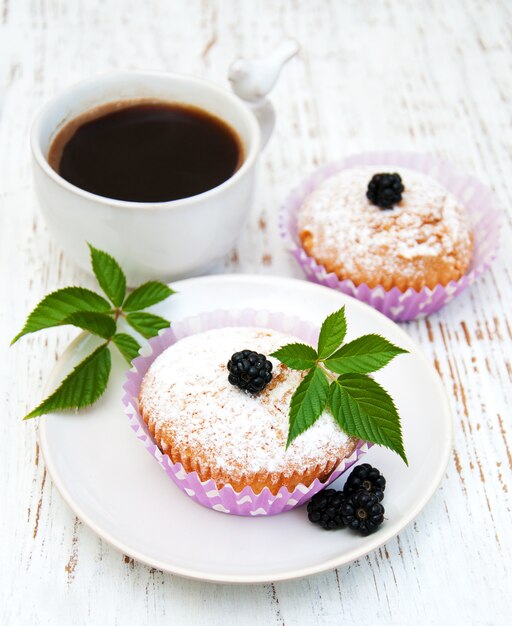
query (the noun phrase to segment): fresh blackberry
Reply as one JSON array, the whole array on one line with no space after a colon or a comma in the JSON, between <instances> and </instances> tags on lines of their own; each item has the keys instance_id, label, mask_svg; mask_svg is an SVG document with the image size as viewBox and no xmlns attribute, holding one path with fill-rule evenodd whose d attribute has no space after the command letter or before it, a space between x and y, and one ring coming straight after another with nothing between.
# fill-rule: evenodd
<instances>
[{"instance_id":1,"label":"fresh blackberry","mask_svg":"<svg viewBox=\"0 0 512 626\"><path fill-rule=\"evenodd\" d=\"M346 496L363 489L376 495L379 502L383 500L386 481L384 477L377 468L373 468L369 463L363 463L353 469L346 482L343 491Z\"/></svg>"},{"instance_id":2,"label":"fresh blackberry","mask_svg":"<svg viewBox=\"0 0 512 626\"><path fill-rule=\"evenodd\" d=\"M317 524L326 530L330 530L342 528L345 526L341 516L342 507L344 500L344 496L342 492L331 489L324 489L313 496L307 506L308 518L312 523Z\"/></svg>"},{"instance_id":3,"label":"fresh blackberry","mask_svg":"<svg viewBox=\"0 0 512 626\"><path fill-rule=\"evenodd\" d=\"M228 379L231 384L238 387L243 390L253 394L259 393L272 380L272 363L263 355L251 350L244 350L239 352L234 353L227 364L227 368L230 372Z\"/></svg>"},{"instance_id":4,"label":"fresh blackberry","mask_svg":"<svg viewBox=\"0 0 512 626\"><path fill-rule=\"evenodd\" d=\"M382 209L390 209L401 201L404 188L401 178L398 173L380 173L374 175L368 185L366 196L373 204L378 206Z\"/></svg>"},{"instance_id":5,"label":"fresh blackberry","mask_svg":"<svg viewBox=\"0 0 512 626\"><path fill-rule=\"evenodd\" d=\"M384 508L375 494L365 490L360 490L350 495L345 497L341 507L341 519L343 523L354 531L358 531L361 535L366 536L376 531L384 520Z\"/></svg>"}]
</instances>

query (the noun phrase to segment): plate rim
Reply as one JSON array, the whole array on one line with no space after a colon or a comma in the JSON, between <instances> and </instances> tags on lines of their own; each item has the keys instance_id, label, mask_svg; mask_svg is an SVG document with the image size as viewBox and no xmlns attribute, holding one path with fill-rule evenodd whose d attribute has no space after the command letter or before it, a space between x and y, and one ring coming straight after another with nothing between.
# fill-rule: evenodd
<instances>
[{"instance_id":1,"label":"plate rim","mask_svg":"<svg viewBox=\"0 0 512 626\"><path fill-rule=\"evenodd\" d=\"M446 433L439 446L441 460L422 496L405 516L405 520L401 524L390 525L386 533L384 527L380 532L365 538L365 543L361 545L356 544L351 550L317 564L269 576L264 574L249 575L213 573L177 566L149 557L120 541L110 533L102 528L76 503L61 479L48 447L47 419L38 422L38 438L46 469L62 498L77 517L102 539L124 554L146 565L168 573L203 582L234 584L259 584L298 579L328 571L348 564L374 551L398 535L402 530L410 525L430 500L439 487L449 461L454 442L454 419L446 390L437 371L424 354L420 346L397 324L370 306L346 294L335 292L343 300L350 301L351 306L360 307L368 313L395 328L415 348L415 355L431 373L448 418L446 422ZM174 287L188 283L217 282L235 283L243 277L243 281L254 283L278 282L311 287L315 289L333 291L327 287L305 280L294 278L268 275L239 273L202 276L168 283ZM83 338L86 333L80 333L67 347L55 363L42 393L46 394L52 386L57 373L75 347Z\"/></svg>"}]
</instances>

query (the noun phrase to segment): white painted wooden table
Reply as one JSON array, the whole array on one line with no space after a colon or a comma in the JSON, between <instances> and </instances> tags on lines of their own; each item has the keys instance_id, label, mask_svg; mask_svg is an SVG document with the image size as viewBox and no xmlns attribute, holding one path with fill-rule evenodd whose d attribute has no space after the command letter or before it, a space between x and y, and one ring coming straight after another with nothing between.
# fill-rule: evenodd
<instances>
[{"instance_id":1,"label":"white painted wooden table","mask_svg":"<svg viewBox=\"0 0 512 626\"><path fill-rule=\"evenodd\" d=\"M512 425L512 277L510 271L512 236L512 3L494 1L245 1L214 1L0 0L0 347L3 366L0 381L0 624L10 624L367 624L510 624L512 539L510 505ZM94 281L65 258L48 234L34 199L29 162L28 132L34 113L45 100L74 81L113 68L140 68L179 71L205 77L226 85L226 69L233 56L263 54L287 34L296 37L303 46L300 56L289 65L273 96L278 113L277 132L265 152L253 212L236 249L225 262L225 271L300 276L280 244L275 213L290 187L319 164L359 150L389 148L429 151L448 159L492 185L506 214L500 255L491 271L463 296L429 320L408 324L405 329L421 344L445 382L456 419L456 446L440 490L413 524L382 549L342 569L295 582L247 587L220 586L188 581L135 563L100 540L72 514L48 479L37 446L37 422L21 423L21 416L41 399L43 382L72 333L65 329L32 336L7 352L7 345L31 307L50 290L74 283L94 287Z\"/></svg>"}]
</instances>

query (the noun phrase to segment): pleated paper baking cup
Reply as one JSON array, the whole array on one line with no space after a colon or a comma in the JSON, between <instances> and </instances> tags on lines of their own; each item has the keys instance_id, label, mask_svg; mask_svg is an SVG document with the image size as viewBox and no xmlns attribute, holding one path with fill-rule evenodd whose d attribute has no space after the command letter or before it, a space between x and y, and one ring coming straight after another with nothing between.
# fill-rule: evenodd
<instances>
[{"instance_id":1,"label":"pleated paper baking cup","mask_svg":"<svg viewBox=\"0 0 512 626\"><path fill-rule=\"evenodd\" d=\"M326 165L317 170L288 196L281 211L279 223L281 234L286 241L290 251L310 281L338 290L369 304L396 322L413 320L436 312L474 282L490 265L497 254L501 221L501 215L490 189L471 176L456 172L449 163L427 155L389 151L357 154L346 158L340 162ZM303 249L298 232L298 211L305 198L323 181L334 174L346 169L370 165L381 166L386 165L407 168L431 176L453 194L466 209L474 235L474 246L471 263L468 272L458 280L449 282L446 286L439 284L433 289L426 287L419 291L411 288L402 293L397 287L387 290L381 286L371 288L365 284L357 286L350 279L340 280L335 273L329 272Z\"/></svg>"},{"instance_id":2,"label":"pleated paper baking cup","mask_svg":"<svg viewBox=\"0 0 512 626\"><path fill-rule=\"evenodd\" d=\"M245 516L274 515L287 511L306 502L316 493L335 480L348 469L367 451L371 444L359 440L353 453L339 464L326 481L322 482L316 478L310 486L299 484L292 492L283 486L275 495L267 488L257 495L249 486L237 493L230 484L219 487L213 479L202 481L196 472L186 472L180 463L173 463L169 456L161 452L150 433L139 411L138 398L142 380L154 360L165 350L186 336L217 328L242 326L268 328L298 337L306 343L315 345L318 338L318 330L300 319L266 311L243 310L238 312L218 311L202 314L174 323L173 326L149 341L150 355L137 357L133 362L133 368L127 375L127 380L124 386L125 395L123 399L131 427L140 441L178 487L199 504L221 512Z\"/></svg>"}]
</instances>

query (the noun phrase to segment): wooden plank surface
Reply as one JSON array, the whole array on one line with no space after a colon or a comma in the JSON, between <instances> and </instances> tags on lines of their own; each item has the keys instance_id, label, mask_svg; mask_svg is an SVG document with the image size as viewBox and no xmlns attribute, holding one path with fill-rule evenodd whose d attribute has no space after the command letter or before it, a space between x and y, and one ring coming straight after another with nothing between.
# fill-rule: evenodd
<instances>
[{"instance_id":1,"label":"wooden plank surface","mask_svg":"<svg viewBox=\"0 0 512 626\"><path fill-rule=\"evenodd\" d=\"M512 458L512 279L510 270L512 235L512 3L482 0L388 1L220 1L0 0L0 349L2 357L0 443L0 624L340 624L344 623L419 624L506 624L512 611L512 543L510 501ZM384 148L429 151L447 159L493 186L504 213L501 252L491 271L451 305L428 320L404 325L436 366L448 390L456 419L456 446L441 487L416 522L381 549L347 567L300 581L243 587L202 584L167 575L130 560L100 540L72 514L48 478L37 447L37 423L21 423L22 414L40 400L45 379L73 333L64 329L34 336L7 352L7 346L30 308L50 290L73 283L94 287L93 280L67 260L50 237L37 208L30 172L29 128L36 110L47 99L74 81L114 68L141 68L179 71L205 77L226 86L227 65L236 55L261 55L288 34L302 43L301 55L289 65L272 97L278 113L277 131L263 155L258 188L251 216L238 244L225 263L225 271L297 276L301 275L283 249L277 233L276 211L289 189L317 165L355 151Z\"/></svg>"}]
</instances>

